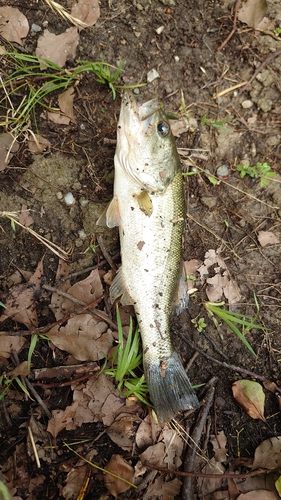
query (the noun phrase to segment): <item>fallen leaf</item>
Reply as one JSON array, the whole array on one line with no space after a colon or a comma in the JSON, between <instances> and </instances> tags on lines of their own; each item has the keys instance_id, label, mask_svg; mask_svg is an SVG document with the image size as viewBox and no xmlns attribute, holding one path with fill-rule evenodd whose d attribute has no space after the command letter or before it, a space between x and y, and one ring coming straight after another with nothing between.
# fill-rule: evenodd
<instances>
[{"instance_id":1,"label":"fallen leaf","mask_svg":"<svg viewBox=\"0 0 281 500\"><path fill-rule=\"evenodd\" d=\"M135 417L132 415L125 415L120 419L113 422L108 429L107 433L112 441L126 451L131 452L133 448L133 442L135 421Z\"/></svg>"},{"instance_id":2,"label":"fallen leaf","mask_svg":"<svg viewBox=\"0 0 281 500\"><path fill-rule=\"evenodd\" d=\"M65 92L61 93L58 97L59 106L61 110L64 114L67 117L74 123L76 123L76 119L74 115L73 108L73 103L75 95L74 86L70 86Z\"/></svg>"},{"instance_id":3,"label":"fallen leaf","mask_svg":"<svg viewBox=\"0 0 281 500\"><path fill-rule=\"evenodd\" d=\"M155 500L159 498L162 500L173 500L180 492L182 484L180 480L176 478L170 481L166 481L163 476L161 476L156 478L154 482L150 483L142 500Z\"/></svg>"},{"instance_id":4,"label":"fallen leaf","mask_svg":"<svg viewBox=\"0 0 281 500\"><path fill-rule=\"evenodd\" d=\"M259 231L258 234L258 240L261 246L264 247L267 245L272 244L270 245L279 243L279 239L273 232L269 231Z\"/></svg>"},{"instance_id":5,"label":"fallen leaf","mask_svg":"<svg viewBox=\"0 0 281 500\"><path fill-rule=\"evenodd\" d=\"M267 4L266 0L245 0L247 1L242 3L238 11L238 18L241 22L246 23L250 27L257 27L264 17L267 9Z\"/></svg>"},{"instance_id":6,"label":"fallen leaf","mask_svg":"<svg viewBox=\"0 0 281 500\"><path fill-rule=\"evenodd\" d=\"M13 155L19 148L19 142L15 141L11 134L7 133L5 133L0 135L0 171L2 171L6 169ZM8 153L9 150L9 155Z\"/></svg>"},{"instance_id":7,"label":"fallen leaf","mask_svg":"<svg viewBox=\"0 0 281 500\"><path fill-rule=\"evenodd\" d=\"M95 318L90 314L79 314L69 319L65 326L56 325L47 332L46 335L53 343L57 347L62 350L64 350L73 355L76 360L83 361L96 361L105 358L113 344L114 339L111 331L108 327L106 323Z\"/></svg>"},{"instance_id":8,"label":"fallen leaf","mask_svg":"<svg viewBox=\"0 0 281 500\"><path fill-rule=\"evenodd\" d=\"M134 479L134 470L132 466L120 455L114 454L104 468L106 470L122 478L131 483L133 483ZM116 498L117 498L119 494L128 490L131 486L125 482L120 479L106 473L104 480L105 485L110 493Z\"/></svg>"},{"instance_id":9,"label":"fallen leaf","mask_svg":"<svg viewBox=\"0 0 281 500\"><path fill-rule=\"evenodd\" d=\"M78 45L79 41L79 36L77 27L72 27L67 29L63 34L57 35L45 30L43 35L39 37L37 46L36 51L36 56L49 60L61 67L65 65L66 61L69 57L74 59L76 55L76 49ZM40 68L41 70L46 68L44 61L40 61Z\"/></svg>"},{"instance_id":10,"label":"fallen leaf","mask_svg":"<svg viewBox=\"0 0 281 500\"><path fill-rule=\"evenodd\" d=\"M244 494L244 493L240 495L237 499L238 500L278 500L278 496L274 493L270 491L266 490L254 490L256 491L251 491Z\"/></svg>"},{"instance_id":11,"label":"fallen leaf","mask_svg":"<svg viewBox=\"0 0 281 500\"><path fill-rule=\"evenodd\" d=\"M41 154L44 150L45 152L46 148L51 146L51 145L50 141L41 135L37 134L31 134L29 138L28 143L28 147L31 153L34 154Z\"/></svg>"},{"instance_id":12,"label":"fallen leaf","mask_svg":"<svg viewBox=\"0 0 281 500\"><path fill-rule=\"evenodd\" d=\"M65 116L59 112L53 112L44 110L40 115L40 117L48 121L61 125L69 125L70 121L70 118L66 116Z\"/></svg>"},{"instance_id":13,"label":"fallen leaf","mask_svg":"<svg viewBox=\"0 0 281 500\"><path fill-rule=\"evenodd\" d=\"M29 374L28 365L28 361L23 361L13 369L12 370L8 372L8 376L12 379L13 379L19 376L26 376Z\"/></svg>"},{"instance_id":14,"label":"fallen leaf","mask_svg":"<svg viewBox=\"0 0 281 500\"><path fill-rule=\"evenodd\" d=\"M87 473L87 465L72 467L66 477L66 482L65 486L61 489L61 494L64 498L69 500L73 499L77 499L79 497L79 493L82 486Z\"/></svg>"},{"instance_id":15,"label":"fallen leaf","mask_svg":"<svg viewBox=\"0 0 281 500\"><path fill-rule=\"evenodd\" d=\"M41 285L41 280L43 273L43 257L39 263L34 273L30 278L29 282L13 286L6 295L7 295L5 302L6 309L4 309L3 313L0 317L0 322L4 321L8 318L10 318L17 322L22 323L28 328L33 328L38 326L38 321L36 309L36 302Z\"/></svg>"},{"instance_id":16,"label":"fallen leaf","mask_svg":"<svg viewBox=\"0 0 281 500\"><path fill-rule=\"evenodd\" d=\"M19 222L26 227L28 227L34 223L34 220L30 215L29 209L27 209L27 205L24 205L23 203L21 210L20 219L19 217Z\"/></svg>"},{"instance_id":17,"label":"fallen leaf","mask_svg":"<svg viewBox=\"0 0 281 500\"><path fill-rule=\"evenodd\" d=\"M144 452L139 455L139 458L143 464L144 463L148 462L153 465L157 465L161 467L165 467L165 463L164 460L166 452L165 451L165 445L163 442L159 442L147 448Z\"/></svg>"},{"instance_id":18,"label":"fallen leaf","mask_svg":"<svg viewBox=\"0 0 281 500\"><path fill-rule=\"evenodd\" d=\"M52 410L52 418L48 421L47 431L51 433L54 438L56 438L60 431L64 429L71 430L75 428L73 420L75 416L78 405L78 401L75 401L69 406L64 410Z\"/></svg>"},{"instance_id":19,"label":"fallen leaf","mask_svg":"<svg viewBox=\"0 0 281 500\"><path fill-rule=\"evenodd\" d=\"M184 442L178 432L172 429L163 429L163 439L166 449L166 456L164 460L165 465L169 469L177 469L181 466L182 462L181 458L183 450L183 446Z\"/></svg>"},{"instance_id":20,"label":"fallen leaf","mask_svg":"<svg viewBox=\"0 0 281 500\"><path fill-rule=\"evenodd\" d=\"M216 461L217 462L221 463L226 461L227 457L227 453L226 449L227 439L225 435L224 431L219 431L216 436L214 435L210 436L210 441L213 446L214 452L214 457Z\"/></svg>"},{"instance_id":21,"label":"fallen leaf","mask_svg":"<svg viewBox=\"0 0 281 500\"><path fill-rule=\"evenodd\" d=\"M214 457L203 467L202 472L206 474L217 474L218 478L207 478L209 477L202 478L198 478L199 498L204 498L213 493L217 490L221 490L223 482L223 474L225 471L225 467L221 463L217 463Z\"/></svg>"},{"instance_id":22,"label":"fallen leaf","mask_svg":"<svg viewBox=\"0 0 281 500\"><path fill-rule=\"evenodd\" d=\"M29 31L29 25L26 17L16 8L8 6L3 6L5 7L0 7L0 33L3 38L9 41L18 43L19 45L23 45L22 39L26 37Z\"/></svg>"},{"instance_id":23,"label":"fallen leaf","mask_svg":"<svg viewBox=\"0 0 281 500\"><path fill-rule=\"evenodd\" d=\"M92 26L96 23L100 16L100 9L98 0L79 0L72 4L71 15L84 23L88 26ZM80 28L80 30L82 29L84 28Z\"/></svg>"},{"instance_id":24,"label":"fallen leaf","mask_svg":"<svg viewBox=\"0 0 281 500\"><path fill-rule=\"evenodd\" d=\"M237 284L232 278L225 262L219 254L213 249L211 249L205 253L204 264L198 268L202 281L207 283L206 293L208 298L211 302L217 302L221 300L223 295L228 299L229 305L232 305L236 303L242 298ZM213 277L208 277L210 267L215 274Z\"/></svg>"},{"instance_id":25,"label":"fallen leaf","mask_svg":"<svg viewBox=\"0 0 281 500\"><path fill-rule=\"evenodd\" d=\"M12 352L14 351L18 353L21 349L23 346L25 342L25 338L20 336L16 337L17 336L12 336L0 335L0 350L1 356L8 359L11 355ZM5 332L0 332L1 334Z\"/></svg>"},{"instance_id":26,"label":"fallen leaf","mask_svg":"<svg viewBox=\"0 0 281 500\"><path fill-rule=\"evenodd\" d=\"M275 394L277 392L278 388L277 384L274 382L269 380L265 380L263 383L263 385L266 389Z\"/></svg>"},{"instance_id":27,"label":"fallen leaf","mask_svg":"<svg viewBox=\"0 0 281 500\"><path fill-rule=\"evenodd\" d=\"M276 436L278 437L273 437L264 441L256 448L254 458L253 467L253 471L259 468L274 469L281 467L281 436Z\"/></svg>"},{"instance_id":28,"label":"fallen leaf","mask_svg":"<svg viewBox=\"0 0 281 500\"><path fill-rule=\"evenodd\" d=\"M151 423L151 417L148 415L141 423L138 428L135 436L136 444L139 450L143 450L149 446L153 445L152 430L152 424L154 427L154 433L157 439L160 433L161 429L161 428L158 424L154 423L155 422Z\"/></svg>"},{"instance_id":29,"label":"fallen leaf","mask_svg":"<svg viewBox=\"0 0 281 500\"><path fill-rule=\"evenodd\" d=\"M236 400L240 406L244 409L249 416L254 419L260 419L265 422L264 413L264 409L265 395L262 387L259 383L249 380L239 380L233 383L232 388L233 395Z\"/></svg>"}]
</instances>

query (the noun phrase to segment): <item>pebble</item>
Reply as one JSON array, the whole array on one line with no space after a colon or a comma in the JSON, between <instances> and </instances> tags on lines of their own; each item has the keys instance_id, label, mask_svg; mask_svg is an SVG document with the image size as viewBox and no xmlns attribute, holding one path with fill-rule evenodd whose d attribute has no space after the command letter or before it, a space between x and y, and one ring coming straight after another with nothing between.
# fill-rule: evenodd
<instances>
[{"instance_id":1,"label":"pebble","mask_svg":"<svg viewBox=\"0 0 281 500\"><path fill-rule=\"evenodd\" d=\"M216 174L221 177L225 177L229 175L229 167L226 165L221 165L221 166L217 168Z\"/></svg>"},{"instance_id":2,"label":"pebble","mask_svg":"<svg viewBox=\"0 0 281 500\"><path fill-rule=\"evenodd\" d=\"M75 199L72 193L71 192L67 193L64 197L64 200L66 204L70 206L75 204Z\"/></svg>"},{"instance_id":3,"label":"pebble","mask_svg":"<svg viewBox=\"0 0 281 500\"><path fill-rule=\"evenodd\" d=\"M42 24L43 28L47 28L48 26L48 22L46 19L45 22L44 20Z\"/></svg>"},{"instance_id":4,"label":"pebble","mask_svg":"<svg viewBox=\"0 0 281 500\"><path fill-rule=\"evenodd\" d=\"M158 35L160 35L164 30L164 26L163 25L159 27L155 30Z\"/></svg>"},{"instance_id":5,"label":"pebble","mask_svg":"<svg viewBox=\"0 0 281 500\"><path fill-rule=\"evenodd\" d=\"M89 202L89 200L87 199L82 198L81 200L80 198L80 204L82 208L86 206Z\"/></svg>"},{"instance_id":6,"label":"pebble","mask_svg":"<svg viewBox=\"0 0 281 500\"><path fill-rule=\"evenodd\" d=\"M32 24L31 29L32 32L38 32L42 31L42 29L39 25L35 24Z\"/></svg>"},{"instance_id":7,"label":"pebble","mask_svg":"<svg viewBox=\"0 0 281 500\"><path fill-rule=\"evenodd\" d=\"M160 78L160 74L158 72L155 68L151 69L147 74L147 82L150 83L157 79L158 78Z\"/></svg>"},{"instance_id":8,"label":"pebble","mask_svg":"<svg viewBox=\"0 0 281 500\"><path fill-rule=\"evenodd\" d=\"M249 100L246 100L242 102L241 105L243 109L248 109L252 107L253 105L253 101Z\"/></svg>"},{"instance_id":9,"label":"pebble","mask_svg":"<svg viewBox=\"0 0 281 500\"><path fill-rule=\"evenodd\" d=\"M79 230L78 234L80 239L82 240L86 238L87 236L84 230Z\"/></svg>"}]
</instances>

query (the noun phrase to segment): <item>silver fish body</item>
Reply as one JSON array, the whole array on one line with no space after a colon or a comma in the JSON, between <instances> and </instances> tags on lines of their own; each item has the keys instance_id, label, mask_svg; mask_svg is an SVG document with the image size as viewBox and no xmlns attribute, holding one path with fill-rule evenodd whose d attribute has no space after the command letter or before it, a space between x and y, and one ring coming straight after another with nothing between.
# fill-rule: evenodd
<instances>
[{"instance_id":1,"label":"silver fish body","mask_svg":"<svg viewBox=\"0 0 281 500\"><path fill-rule=\"evenodd\" d=\"M184 219L184 203L182 175L179 158L167 118L157 99L152 99L140 107L131 93L127 92L123 97L118 126L115 166L114 197L107 211L106 218L108 227L119 226L122 265L111 287L110 293L112 302L121 296L121 304L133 304L141 333L143 348L143 364L150 395L159 419L164 422L173 419L180 410L197 408L199 404L179 357L172 344L170 336L170 317L172 304L178 285L182 268L182 238Z\"/></svg>"}]
</instances>

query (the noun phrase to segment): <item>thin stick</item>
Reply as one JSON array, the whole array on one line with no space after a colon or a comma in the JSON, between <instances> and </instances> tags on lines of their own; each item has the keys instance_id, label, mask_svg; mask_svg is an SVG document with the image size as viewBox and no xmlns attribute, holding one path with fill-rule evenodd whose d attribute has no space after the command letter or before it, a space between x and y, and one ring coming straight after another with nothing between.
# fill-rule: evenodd
<instances>
[{"instance_id":1,"label":"thin stick","mask_svg":"<svg viewBox=\"0 0 281 500\"><path fill-rule=\"evenodd\" d=\"M246 473L239 474L233 473L229 473L217 474L211 473L189 472L177 471L163 468L149 463L150 462L145 462L145 466L149 467L151 469L156 470L165 474L180 476L186 477L187 476L199 478L199 477L206 478L212 478L217 479L221 477L222 479L227 478L242 479L272 472L272 470L266 469L260 469L256 470Z\"/></svg>"},{"instance_id":2,"label":"thin stick","mask_svg":"<svg viewBox=\"0 0 281 500\"><path fill-rule=\"evenodd\" d=\"M112 269L116 272L118 268L117 267L107 250L103 241L103 239L101 235L97 235L96 237L103 255L106 260Z\"/></svg>"},{"instance_id":3,"label":"thin stick","mask_svg":"<svg viewBox=\"0 0 281 500\"><path fill-rule=\"evenodd\" d=\"M196 425L193 431L191 436L197 447L201 438L208 414L214 399L215 389L215 385L218 380L215 376L212 385L207 392L205 405L201 408ZM191 500L193 496L193 481L191 476L187 476L184 478L181 496L182 500ZM184 472L191 472L194 467L194 463L196 456L196 447L190 448L189 449L185 457L184 466Z\"/></svg>"},{"instance_id":4,"label":"thin stick","mask_svg":"<svg viewBox=\"0 0 281 500\"><path fill-rule=\"evenodd\" d=\"M28 426L28 431L32 447L35 458L36 463L38 468L41 468L41 466L38 454L35 443L32 431L30 426Z\"/></svg>"},{"instance_id":5,"label":"thin stick","mask_svg":"<svg viewBox=\"0 0 281 500\"><path fill-rule=\"evenodd\" d=\"M233 23L233 27L231 31L227 37L222 43L217 50L219 52L221 51L231 38L233 36L237 29L237 19L238 9L240 5L240 0L236 0L236 2L233 9L234 15Z\"/></svg>"}]
</instances>

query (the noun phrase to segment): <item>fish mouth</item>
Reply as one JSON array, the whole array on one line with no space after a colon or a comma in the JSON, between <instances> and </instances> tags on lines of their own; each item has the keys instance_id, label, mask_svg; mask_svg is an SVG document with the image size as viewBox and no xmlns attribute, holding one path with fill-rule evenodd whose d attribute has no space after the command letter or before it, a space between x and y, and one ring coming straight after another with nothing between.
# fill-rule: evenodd
<instances>
[{"instance_id":1,"label":"fish mouth","mask_svg":"<svg viewBox=\"0 0 281 500\"><path fill-rule=\"evenodd\" d=\"M158 137L159 132L158 127L161 127L160 133L164 131L166 135L170 135L170 126L157 97L151 99L141 104L135 97L131 91L125 91L123 96L119 118L118 127L118 136L116 154L128 174L144 189L150 192L164 192L168 184L175 172L170 172L170 168L166 168L162 163L162 159L158 163L156 158L162 146L160 143L164 139Z\"/></svg>"}]
</instances>

